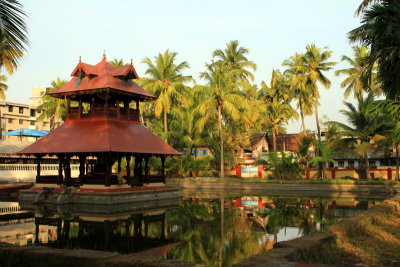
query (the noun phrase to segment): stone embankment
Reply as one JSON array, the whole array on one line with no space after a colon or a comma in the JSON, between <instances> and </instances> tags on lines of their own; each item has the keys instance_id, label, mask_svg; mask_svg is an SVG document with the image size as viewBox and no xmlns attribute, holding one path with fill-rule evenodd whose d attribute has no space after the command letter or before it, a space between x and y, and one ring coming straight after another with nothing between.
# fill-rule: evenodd
<instances>
[{"instance_id":1,"label":"stone embankment","mask_svg":"<svg viewBox=\"0 0 400 267\"><path fill-rule=\"evenodd\" d=\"M200 194L207 193L218 194L220 193L225 194L250 193L253 195L286 195L316 197L348 197L365 196L370 198L395 195L400 191L400 185L368 185L346 184L315 184L309 183L289 184L267 183L232 183L214 182L217 180L213 178L206 179L201 178L199 179L170 179L166 181L170 185L179 186L190 193L197 192Z\"/></svg>"}]
</instances>

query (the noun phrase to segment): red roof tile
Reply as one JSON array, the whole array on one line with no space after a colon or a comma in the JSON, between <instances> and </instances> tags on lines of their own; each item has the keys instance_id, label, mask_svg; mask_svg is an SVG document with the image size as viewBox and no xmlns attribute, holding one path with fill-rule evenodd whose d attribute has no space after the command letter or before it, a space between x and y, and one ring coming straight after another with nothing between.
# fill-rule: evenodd
<instances>
[{"instance_id":1,"label":"red roof tile","mask_svg":"<svg viewBox=\"0 0 400 267\"><path fill-rule=\"evenodd\" d=\"M146 128L138 123L133 121L126 121L103 117L90 119L80 120L69 120L64 124L54 130L50 133L18 153L19 154L77 153L90 152L121 152L166 155L180 155L181 153L177 151Z\"/></svg>"},{"instance_id":2,"label":"red roof tile","mask_svg":"<svg viewBox=\"0 0 400 267\"><path fill-rule=\"evenodd\" d=\"M55 91L48 94L55 97L61 97L67 94L72 94L79 91L85 91L101 89L112 89L125 92L144 99L156 99L156 97L146 91L131 79L138 79L138 76L133 66L134 65L117 66L113 66L104 59L96 65L92 65L81 62L80 61L72 73L73 78ZM84 73L83 77L80 76L80 72Z\"/></svg>"}]
</instances>

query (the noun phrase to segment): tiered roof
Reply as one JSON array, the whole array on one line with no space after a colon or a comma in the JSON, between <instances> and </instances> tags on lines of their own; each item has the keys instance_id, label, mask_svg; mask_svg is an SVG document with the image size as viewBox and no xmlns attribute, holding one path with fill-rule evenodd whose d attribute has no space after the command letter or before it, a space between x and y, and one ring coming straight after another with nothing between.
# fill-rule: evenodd
<instances>
[{"instance_id":1,"label":"tiered roof","mask_svg":"<svg viewBox=\"0 0 400 267\"><path fill-rule=\"evenodd\" d=\"M71 74L73 78L55 91L48 94L52 96L62 98L66 95L87 94L96 93L97 91L108 90L111 92L119 91L117 93L130 95L141 99L142 100L152 100L157 98L146 91L132 80L139 78L133 65L114 66L107 62L106 58L104 55L102 61L95 65L91 65L80 61Z\"/></svg>"}]
</instances>

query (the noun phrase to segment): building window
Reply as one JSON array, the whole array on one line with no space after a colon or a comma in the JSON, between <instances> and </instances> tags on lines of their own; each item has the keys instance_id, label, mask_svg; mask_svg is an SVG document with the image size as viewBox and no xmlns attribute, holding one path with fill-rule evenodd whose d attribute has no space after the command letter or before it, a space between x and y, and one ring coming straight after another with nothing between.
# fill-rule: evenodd
<instances>
[{"instance_id":1,"label":"building window","mask_svg":"<svg viewBox=\"0 0 400 267\"><path fill-rule=\"evenodd\" d=\"M12 132L14 130L10 129L9 128L8 132Z\"/></svg>"},{"instance_id":2,"label":"building window","mask_svg":"<svg viewBox=\"0 0 400 267\"><path fill-rule=\"evenodd\" d=\"M47 126L47 122L43 122L43 127L46 127Z\"/></svg>"},{"instance_id":3,"label":"building window","mask_svg":"<svg viewBox=\"0 0 400 267\"><path fill-rule=\"evenodd\" d=\"M30 109L30 115L31 117L35 117L35 109Z\"/></svg>"},{"instance_id":4,"label":"building window","mask_svg":"<svg viewBox=\"0 0 400 267\"><path fill-rule=\"evenodd\" d=\"M354 161L348 161L348 168L354 168Z\"/></svg>"},{"instance_id":5,"label":"building window","mask_svg":"<svg viewBox=\"0 0 400 267\"><path fill-rule=\"evenodd\" d=\"M13 123L13 119L11 118L9 118L8 121L8 123Z\"/></svg>"},{"instance_id":6,"label":"building window","mask_svg":"<svg viewBox=\"0 0 400 267\"><path fill-rule=\"evenodd\" d=\"M344 168L344 161L338 161L338 167L340 168Z\"/></svg>"},{"instance_id":7,"label":"building window","mask_svg":"<svg viewBox=\"0 0 400 267\"><path fill-rule=\"evenodd\" d=\"M13 106L9 105L8 108L8 112L11 112L12 114L13 110Z\"/></svg>"},{"instance_id":8,"label":"building window","mask_svg":"<svg viewBox=\"0 0 400 267\"><path fill-rule=\"evenodd\" d=\"M23 119L19 119L19 124L23 124Z\"/></svg>"},{"instance_id":9,"label":"building window","mask_svg":"<svg viewBox=\"0 0 400 267\"><path fill-rule=\"evenodd\" d=\"M204 156L207 156L208 154L208 150L204 149L202 152L203 157Z\"/></svg>"},{"instance_id":10,"label":"building window","mask_svg":"<svg viewBox=\"0 0 400 267\"><path fill-rule=\"evenodd\" d=\"M376 161L374 160L370 160L369 163L369 167L372 168L376 168Z\"/></svg>"},{"instance_id":11,"label":"building window","mask_svg":"<svg viewBox=\"0 0 400 267\"><path fill-rule=\"evenodd\" d=\"M23 114L24 110L23 107L19 107L19 113L22 114Z\"/></svg>"},{"instance_id":12,"label":"building window","mask_svg":"<svg viewBox=\"0 0 400 267\"><path fill-rule=\"evenodd\" d=\"M30 121L30 125L33 126L35 125L35 121Z\"/></svg>"}]
</instances>

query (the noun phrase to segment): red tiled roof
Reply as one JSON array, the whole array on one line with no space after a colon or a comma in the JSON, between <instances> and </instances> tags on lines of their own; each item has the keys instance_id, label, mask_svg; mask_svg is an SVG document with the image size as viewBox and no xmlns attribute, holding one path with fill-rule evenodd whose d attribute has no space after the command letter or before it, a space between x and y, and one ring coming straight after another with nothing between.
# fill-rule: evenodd
<instances>
[{"instance_id":1,"label":"red tiled roof","mask_svg":"<svg viewBox=\"0 0 400 267\"><path fill-rule=\"evenodd\" d=\"M100 89L112 89L125 92L145 99L156 99L156 97L146 91L131 79L138 79L138 76L133 66L134 65L114 66L109 63L103 57L102 61L95 65L79 62L72 73L73 78L55 91L48 94L55 97L61 97L65 95L80 91L86 91ZM84 73L83 77L79 76L82 71Z\"/></svg>"},{"instance_id":2,"label":"red tiled roof","mask_svg":"<svg viewBox=\"0 0 400 267\"><path fill-rule=\"evenodd\" d=\"M121 152L166 155L178 155L182 154L174 149L146 128L138 123L133 121L124 121L111 118L101 117L92 119L78 120L69 120L65 123L31 145L17 153L20 154L42 154L65 153L102 152Z\"/></svg>"}]
</instances>

